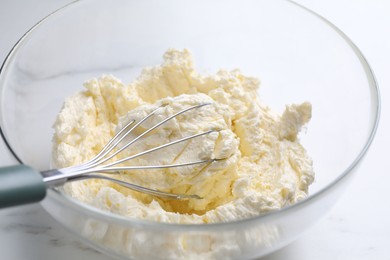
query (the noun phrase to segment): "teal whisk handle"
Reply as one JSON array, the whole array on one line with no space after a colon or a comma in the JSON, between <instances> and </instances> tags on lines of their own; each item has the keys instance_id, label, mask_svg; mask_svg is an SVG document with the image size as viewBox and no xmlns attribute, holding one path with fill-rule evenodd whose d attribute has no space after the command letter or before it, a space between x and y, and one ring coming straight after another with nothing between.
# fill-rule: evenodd
<instances>
[{"instance_id":1,"label":"teal whisk handle","mask_svg":"<svg viewBox=\"0 0 390 260\"><path fill-rule=\"evenodd\" d=\"M12 166L0 168L0 208L2 208L19 205L31 203L41 201L45 197L46 193L46 186L43 180L41 173L28 166L24 165L15 165L17 166Z\"/></svg>"}]
</instances>

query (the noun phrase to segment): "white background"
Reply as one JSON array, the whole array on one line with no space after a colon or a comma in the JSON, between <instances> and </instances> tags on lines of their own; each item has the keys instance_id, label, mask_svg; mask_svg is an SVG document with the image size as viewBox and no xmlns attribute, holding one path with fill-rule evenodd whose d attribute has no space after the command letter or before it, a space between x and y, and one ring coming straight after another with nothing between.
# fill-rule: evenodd
<instances>
[{"instance_id":1,"label":"white background","mask_svg":"<svg viewBox=\"0 0 390 260\"><path fill-rule=\"evenodd\" d=\"M389 152L390 140L390 126L390 1L382 0L297 0L297 2L313 10L326 18L337 26L349 36L361 50L368 60L378 80L382 98L382 113L380 125L375 139L353 182L333 209L311 229L302 235L300 239L281 250L265 258L269 260L278 259L390 259L390 179L390 172L386 162L390 160ZM99 260L108 258L82 244L60 226L38 205L0 210L0 259L90 259ZM71 1L67 0L0 0L0 62L2 62L16 41L34 24L49 13ZM13 164L14 160L7 154L3 143L0 143L0 165Z\"/></svg>"}]
</instances>

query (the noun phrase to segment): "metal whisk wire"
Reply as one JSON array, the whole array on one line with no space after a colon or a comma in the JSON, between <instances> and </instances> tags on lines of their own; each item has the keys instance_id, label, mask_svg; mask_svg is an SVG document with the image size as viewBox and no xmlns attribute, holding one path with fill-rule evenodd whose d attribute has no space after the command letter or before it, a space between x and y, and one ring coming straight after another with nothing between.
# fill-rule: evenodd
<instances>
[{"instance_id":1,"label":"metal whisk wire","mask_svg":"<svg viewBox=\"0 0 390 260\"><path fill-rule=\"evenodd\" d=\"M115 151L114 150L130 133L148 119L157 113L164 105L154 110L133 126L135 119L129 122L109 141L95 157L83 164L60 169L43 172L44 180L48 185L52 184L52 186L62 184L68 181L72 181L95 178L108 180L130 189L160 197L172 199L191 199L189 198L202 199L198 195L176 194L151 189L123 181L103 175L90 174L95 172L104 173L117 174L121 171L147 169L156 169L180 167L213 162L225 159L220 159L212 158L190 162L165 165L120 166L112 167L118 164L128 161L143 155L148 154L173 145L218 131L213 129L200 133L188 136L147 150L115 161L103 164L111 159L152 131L172 119L188 111L212 104L210 103L205 103L193 106L182 110L164 119L130 141Z\"/></svg>"}]
</instances>

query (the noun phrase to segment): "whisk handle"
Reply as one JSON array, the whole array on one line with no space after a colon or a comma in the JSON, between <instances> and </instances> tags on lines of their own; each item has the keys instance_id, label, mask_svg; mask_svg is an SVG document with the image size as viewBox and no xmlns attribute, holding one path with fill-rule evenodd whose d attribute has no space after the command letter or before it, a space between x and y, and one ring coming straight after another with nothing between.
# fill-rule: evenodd
<instances>
[{"instance_id":1,"label":"whisk handle","mask_svg":"<svg viewBox=\"0 0 390 260\"><path fill-rule=\"evenodd\" d=\"M26 204L34 202L38 202L44 198L46 194L46 186L44 182L40 173L32 168L28 166L24 165L15 165L17 166L12 166L0 168L0 208L2 208L19 205Z\"/></svg>"}]
</instances>

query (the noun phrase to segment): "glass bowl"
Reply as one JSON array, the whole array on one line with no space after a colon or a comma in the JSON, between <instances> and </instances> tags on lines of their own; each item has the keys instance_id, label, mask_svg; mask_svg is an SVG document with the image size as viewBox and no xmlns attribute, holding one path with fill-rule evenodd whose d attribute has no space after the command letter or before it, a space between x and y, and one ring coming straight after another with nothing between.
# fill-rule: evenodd
<instances>
[{"instance_id":1,"label":"glass bowl","mask_svg":"<svg viewBox=\"0 0 390 260\"><path fill-rule=\"evenodd\" d=\"M161 63L163 54L167 48L187 48L192 51L197 68L203 72L214 72L221 68L231 69L240 68L245 74L259 77L262 82L259 95L264 103L280 113L285 104L309 101L313 104L313 117L301 139L314 161L316 181L310 188L310 195L306 200L278 211L252 218L233 222L202 225L190 225L168 224L125 218L83 204L55 190L49 190L42 206L61 224L93 247L109 255L119 258L151 259L184 258L242 259L260 257L287 245L328 211L343 191L370 146L378 124L380 107L379 91L369 65L356 46L336 27L311 11L292 2L286 1L171 1L87 0L72 3L45 18L24 35L11 51L2 67L0 77L0 122L3 138L17 160L41 170L50 169L52 126L65 98L82 88L82 82L108 72L128 83L145 67Z\"/></svg>"}]
</instances>

